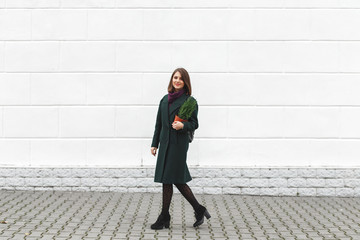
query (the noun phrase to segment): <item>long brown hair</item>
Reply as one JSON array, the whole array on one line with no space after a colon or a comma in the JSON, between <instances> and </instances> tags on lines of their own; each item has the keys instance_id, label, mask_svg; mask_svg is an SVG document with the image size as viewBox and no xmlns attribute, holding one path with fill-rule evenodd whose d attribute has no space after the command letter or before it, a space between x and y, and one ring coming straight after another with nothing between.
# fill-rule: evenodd
<instances>
[{"instance_id":1,"label":"long brown hair","mask_svg":"<svg viewBox=\"0 0 360 240\"><path fill-rule=\"evenodd\" d=\"M174 70L171 76L170 81L168 87L168 92L174 92L175 90L172 83L173 77L176 72L179 72L181 75L182 81L183 79L184 85L185 93L190 96L191 96L191 88L190 77L187 71L183 68L178 68Z\"/></svg>"}]
</instances>

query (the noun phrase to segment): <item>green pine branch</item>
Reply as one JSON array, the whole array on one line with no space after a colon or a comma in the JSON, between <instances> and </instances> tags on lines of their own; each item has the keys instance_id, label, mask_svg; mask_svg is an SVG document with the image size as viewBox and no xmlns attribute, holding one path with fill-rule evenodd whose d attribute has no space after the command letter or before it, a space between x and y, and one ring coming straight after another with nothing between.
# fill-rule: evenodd
<instances>
[{"instance_id":1,"label":"green pine branch","mask_svg":"<svg viewBox=\"0 0 360 240\"><path fill-rule=\"evenodd\" d=\"M192 114L196 107L197 101L191 96L187 98L187 99L182 105L179 110L178 116L182 119L187 120L191 117Z\"/></svg>"}]
</instances>

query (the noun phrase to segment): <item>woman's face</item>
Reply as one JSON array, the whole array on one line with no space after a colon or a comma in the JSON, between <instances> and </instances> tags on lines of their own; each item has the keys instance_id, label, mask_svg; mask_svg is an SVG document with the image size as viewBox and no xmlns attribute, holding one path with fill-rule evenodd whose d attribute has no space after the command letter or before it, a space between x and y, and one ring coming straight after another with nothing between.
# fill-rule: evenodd
<instances>
[{"instance_id":1,"label":"woman's face","mask_svg":"<svg viewBox=\"0 0 360 240\"><path fill-rule=\"evenodd\" d=\"M184 81L182 79L180 72L176 72L173 77L172 82L174 89L175 87L175 92L179 91L180 90L184 87Z\"/></svg>"}]
</instances>

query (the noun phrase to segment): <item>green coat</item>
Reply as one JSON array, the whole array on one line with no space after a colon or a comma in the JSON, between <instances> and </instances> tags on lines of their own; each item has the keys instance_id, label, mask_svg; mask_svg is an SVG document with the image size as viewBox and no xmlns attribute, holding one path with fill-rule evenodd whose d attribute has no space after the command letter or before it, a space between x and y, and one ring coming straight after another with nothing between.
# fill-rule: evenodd
<instances>
[{"instance_id":1,"label":"green coat","mask_svg":"<svg viewBox=\"0 0 360 240\"><path fill-rule=\"evenodd\" d=\"M183 122L185 128L178 130L172 129L172 123L181 106L188 97L189 96L184 93L174 101L168 109L168 93L161 100L158 109L154 133L152 141L151 147L158 147L160 143L157 153L157 161L155 171L154 182L167 183L185 183L192 180L187 165L186 161L189 144L189 139L187 131L193 131L198 128L198 121L197 117L198 111L198 106L196 103L196 108L193 113L188 122Z\"/></svg>"}]
</instances>

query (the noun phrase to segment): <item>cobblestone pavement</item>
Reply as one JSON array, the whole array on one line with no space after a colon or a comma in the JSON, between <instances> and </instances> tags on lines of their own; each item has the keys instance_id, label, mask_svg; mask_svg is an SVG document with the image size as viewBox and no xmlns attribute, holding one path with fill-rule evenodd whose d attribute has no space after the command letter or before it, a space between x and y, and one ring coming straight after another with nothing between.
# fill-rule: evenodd
<instances>
[{"instance_id":1,"label":"cobblestone pavement","mask_svg":"<svg viewBox=\"0 0 360 240\"><path fill-rule=\"evenodd\" d=\"M155 230L150 229L150 225L155 222L161 210L162 193L137 193L91 192L14 191L0 190L0 240L7 239L160 239L214 239L218 240L227 239L360 239L360 198L320 197L282 197L239 195L196 195L200 203L206 206L211 216L210 220L205 219L204 224L197 228L191 227L195 220L192 206L178 193L174 193L170 208L171 221L169 229Z\"/></svg>"}]
</instances>

